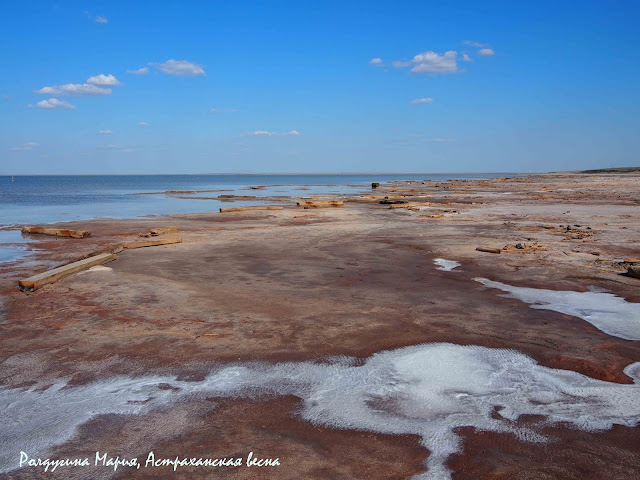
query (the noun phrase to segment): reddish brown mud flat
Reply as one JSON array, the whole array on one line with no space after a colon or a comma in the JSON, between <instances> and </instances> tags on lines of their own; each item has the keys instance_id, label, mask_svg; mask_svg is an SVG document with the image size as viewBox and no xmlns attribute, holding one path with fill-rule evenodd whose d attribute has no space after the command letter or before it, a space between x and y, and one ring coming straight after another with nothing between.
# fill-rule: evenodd
<instances>
[{"instance_id":1,"label":"reddish brown mud flat","mask_svg":"<svg viewBox=\"0 0 640 480\"><path fill-rule=\"evenodd\" d=\"M633 305L640 302L640 280L627 275L626 258L640 258L640 175L547 174L507 179L446 182L401 182L379 185L376 195L410 199L415 208L394 208L374 202L344 201L344 207L302 211L292 202L281 210L222 214L176 215L164 218L73 222L56 227L93 232L79 243L42 239L28 261L0 265L0 377L4 390L34 391L65 380L70 389L119 378L168 377L195 384L204 381L212 369L229 365L327 363L354 356L354 365L364 364L377 353L430 342L514 350L551 369L567 370L603 382L635 388L627 366L640 361L640 341L614 335L577 315L541 309L473 280L479 277L519 287L576 292L608 292ZM76 428L68 438L36 454L50 458L91 457L98 451L145 460L150 450L160 457L243 457L250 452L281 461L276 468L172 468L65 469L44 473L42 466L5 470L5 478L381 478L411 478L427 471L430 452L418 436L357 427L340 428L305 420L302 399L283 391L235 397L214 394L185 398L136 415L98 414ZM443 461L453 479L482 478L640 478L640 427L619 412L615 415L629 424L603 429L579 428L569 422L546 424L541 416L509 419L515 431L534 424L540 436L528 439L508 433L469 427L456 428L461 445ZM113 262L62 279L31 293L19 292L17 280L78 259L111 245L139 241L138 234L161 225L178 226L182 243L122 251ZM435 268L437 257L461 263L450 272ZM479 251L477 247L502 249L500 255ZM373 407L398 412L394 405L379 405ZM519 244L545 248L518 248ZM407 423L414 413L404 412Z\"/></svg>"}]
</instances>

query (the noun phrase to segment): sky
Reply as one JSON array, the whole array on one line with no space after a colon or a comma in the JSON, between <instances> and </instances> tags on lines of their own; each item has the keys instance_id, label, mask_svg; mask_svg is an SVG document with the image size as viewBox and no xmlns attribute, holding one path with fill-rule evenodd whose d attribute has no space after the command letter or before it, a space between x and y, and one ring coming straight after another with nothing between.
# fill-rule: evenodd
<instances>
[{"instance_id":1,"label":"sky","mask_svg":"<svg viewBox=\"0 0 640 480\"><path fill-rule=\"evenodd\" d=\"M6 0L0 18L0 174L116 174L314 172L536 172L640 165L640 2L634 0L476 1L246 1L26 2Z\"/></svg>"}]
</instances>

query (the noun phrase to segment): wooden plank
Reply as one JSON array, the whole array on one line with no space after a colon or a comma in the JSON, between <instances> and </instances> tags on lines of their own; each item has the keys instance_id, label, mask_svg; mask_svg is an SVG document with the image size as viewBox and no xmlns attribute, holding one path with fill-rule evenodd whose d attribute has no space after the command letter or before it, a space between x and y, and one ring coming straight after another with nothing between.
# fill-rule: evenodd
<instances>
[{"instance_id":1,"label":"wooden plank","mask_svg":"<svg viewBox=\"0 0 640 480\"><path fill-rule=\"evenodd\" d=\"M33 226L33 227L22 227L22 233L33 234L40 234L45 235L66 237L77 238L85 238L91 235L91 231L79 231L67 229L46 228L44 227Z\"/></svg>"},{"instance_id":2,"label":"wooden plank","mask_svg":"<svg viewBox=\"0 0 640 480\"><path fill-rule=\"evenodd\" d=\"M176 226L168 226L164 227L161 227L152 229L145 233L140 233L139 236L142 237L153 237L169 233L178 231L178 227Z\"/></svg>"},{"instance_id":3,"label":"wooden plank","mask_svg":"<svg viewBox=\"0 0 640 480\"><path fill-rule=\"evenodd\" d=\"M477 247L476 250L482 252L490 253L499 254L503 251L501 250L503 249L497 248Z\"/></svg>"},{"instance_id":4,"label":"wooden plank","mask_svg":"<svg viewBox=\"0 0 640 480\"><path fill-rule=\"evenodd\" d=\"M340 207L344 206L344 201L329 201L323 202L317 201L319 202L313 201L303 201L296 204L299 206L301 206L306 209L313 208L321 208Z\"/></svg>"},{"instance_id":5,"label":"wooden plank","mask_svg":"<svg viewBox=\"0 0 640 480\"><path fill-rule=\"evenodd\" d=\"M47 284L55 282L61 278L97 265L103 264L116 259L116 255L111 253L104 253L62 266L58 267L46 272L41 273L19 281L19 286L22 291L33 291Z\"/></svg>"},{"instance_id":6,"label":"wooden plank","mask_svg":"<svg viewBox=\"0 0 640 480\"><path fill-rule=\"evenodd\" d=\"M240 212L244 211L265 210L282 210L284 206L249 206L245 207L238 207L224 208L220 208L220 213Z\"/></svg>"},{"instance_id":7,"label":"wooden plank","mask_svg":"<svg viewBox=\"0 0 640 480\"><path fill-rule=\"evenodd\" d=\"M183 243L181 238L170 238L168 239L162 239L137 242L123 243L122 247L126 249L132 249L146 247L163 245L179 243Z\"/></svg>"}]
</instances>

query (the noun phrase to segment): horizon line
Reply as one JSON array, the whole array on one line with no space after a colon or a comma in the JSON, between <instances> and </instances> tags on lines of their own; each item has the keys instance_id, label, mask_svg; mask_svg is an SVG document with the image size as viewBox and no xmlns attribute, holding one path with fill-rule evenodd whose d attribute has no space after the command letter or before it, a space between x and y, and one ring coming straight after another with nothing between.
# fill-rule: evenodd
<instances>
[{"instance_id":1,"label":"horizon line","mask_svg":"<svg viewBox=\"0 0 640 480\"><path fill-rule=\"evenodd\" d=\"M0 177L52 176L195 176L199 175L206 176L213 176L232 175L236 176L247 175L263 175L267 176L272 175L338 175L439 175L473 175L496 174L511 174L524 175L538 173L549 173L545 172L485 171L487 172L470 171L472 172L312 172L308 173L304 172L262 172L228 173L94 173L83 173L29 174L24 173L20 174L0 174Z\"/></svg>"}]
</instances>

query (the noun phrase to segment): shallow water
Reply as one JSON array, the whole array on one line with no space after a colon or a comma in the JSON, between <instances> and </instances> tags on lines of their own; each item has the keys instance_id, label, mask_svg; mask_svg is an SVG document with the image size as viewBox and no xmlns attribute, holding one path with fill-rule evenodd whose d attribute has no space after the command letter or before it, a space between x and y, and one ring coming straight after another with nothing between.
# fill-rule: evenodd
<instances>
[{"instance_id":1,"label":"shallow water","mask_svg":"<svg viewBox=\"0 0 640 480\"><path fill-rule=\"evenodd\" d=\"M407 347L375 354L360 366L348 357L330 364L305 362L233 365L213 371L203 382L179 381L169 376L153 376L137 378L121 377L66 389L63 381L43 390L0 389L0 403L5 424L0 431L0 472L16 470L20 450L30 452L30 456L44 458L51 448L70 439L80 425L99 415L108 414L140 415L187 398L224 397L258 398L263 395L295 395L303 401L299 416L311 423L341 429L361 430L389 434L417 434L431 453L426 462L427 472L415 478L438 480L451 478L445 463L449 456L461 450L461 440L455 432L455 428L469 426L480 430L507 433L527 441L542 442L548 440L540 432L542 426L562 422L582 430L593 431L610 429L615 424L633 426L640 423L640 363L629 365L624 372L636 381L630 386L593 379L575 372L539 366L531 357L509 350L441 343ZM538 415L546 417L540 424L522 427L515 423L520 415Z\"/></svg>"},{"instance_id":2,"label":"shallow water","mask_svg":"<svg viewBox=\"0 0 640 480\"><path fill-rule=\"evenodd\" d=\"M0 230L0 263L12 262L33 252L32 249L25 244L36 242L35 240L23 236L20 230Z\"/></svg>"},{"instance_id":3,"label":"shallow water","mask_svg":"<svg viewBox=\"0 0 640 480\"><path fill-rule=\"evenodd\" d=\"M593 290L585 292L563 291L518 287L482 278L473 279L490 288L495 288L508 293L508 297L515 298L529 304L531 308L551 310L565 314L575 316L587 321L600 330L610 335L629 340L640 340L640 303L631 303L613 294Z\"/></svg>"},{"instance_id":4,"label":"shallow water","mask_svg":"<svg viewBox=\"0 0 640 480\"><path fill-rule=\"evenodd\" d=\"M370 188L371 182L386 182L400 180L438 180L474 178L494 178L505 174L356 174L334 175L329 174L263 175L254 174L250 175L140 175L118 176L15 176L13 182L10 176L0 176L0 225L49 223L105 217L112 218L130 218L148 215L215 212L222 206L230 205L216 200L201 200L190 198L177 198L193 196L215 197L222 194L262 196L271 195L303 196L317 194L340 194ZM163 192L168 190L218 190L214 192L203 192L190 195L131 195L135 193ZM260 190L249 189L248 186L268 186Z\"/></svg>"}]
</instances>

